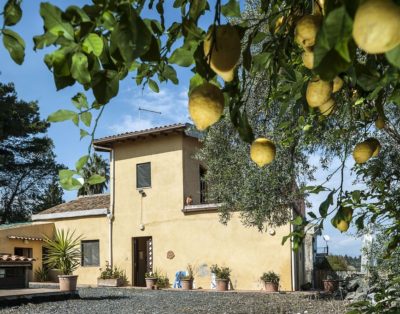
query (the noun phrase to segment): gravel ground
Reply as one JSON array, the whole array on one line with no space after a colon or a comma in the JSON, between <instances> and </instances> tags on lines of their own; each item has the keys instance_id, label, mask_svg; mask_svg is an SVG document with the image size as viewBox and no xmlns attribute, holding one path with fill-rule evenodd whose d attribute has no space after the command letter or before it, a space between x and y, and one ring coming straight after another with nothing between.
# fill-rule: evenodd
<instances>
[{"instance_id":1,"label":"gravel ground","mask_svg":"<svg viewBox=\"0 0 400 314\"><path fill-rule=\"evenodd\" d=\"M175 313L200 313L259 314L263 313L280 314L298 314L316 314L345 313L345 302L335 300L309 300L309 297L299 294L290 293L286 294L244 293L232 292L224 293L197 291L188 292L174 291L155 291L121 288L83 288L79 290L80 299L53 302L35 303L29 303L10 307L0 308L0 313L37 313L43 314L66 313L70 314L77 313L122 313L149 313L154 314Z\"/></svg>"}]
</instances>

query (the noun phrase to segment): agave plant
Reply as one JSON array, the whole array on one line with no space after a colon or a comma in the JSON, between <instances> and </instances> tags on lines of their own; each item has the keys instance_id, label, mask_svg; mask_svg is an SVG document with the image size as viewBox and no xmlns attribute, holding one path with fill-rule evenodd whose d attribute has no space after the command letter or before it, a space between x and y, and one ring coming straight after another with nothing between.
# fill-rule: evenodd
<instances>
[{"instance_id":1,"label":"agave plant","mask_svg":"<svg viewBox=\"0 0 400 314\"><path fill-rule=\"evenodd\" d=\"M58 230L56 228L54 238L52 239L46 236L44 238L44 247L48 249L48 252L44 261L49 267L55 269L60 270L63 275L70 275L79 267L81 254L80 253L80 244L81 236L75 237L74 232L70 232L70 230L65 231L62 229Z\"/></svg>"}]
</instances>

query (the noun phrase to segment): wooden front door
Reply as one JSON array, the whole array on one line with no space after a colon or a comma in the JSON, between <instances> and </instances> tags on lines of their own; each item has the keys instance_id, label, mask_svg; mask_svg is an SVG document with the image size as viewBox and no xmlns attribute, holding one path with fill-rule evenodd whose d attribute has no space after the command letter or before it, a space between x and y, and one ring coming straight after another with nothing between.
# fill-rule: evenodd
<instances>
[{"instance_id":1,"label":"wooden front door","mask_svg":"<svg viewBox=\"0 0 400 314\"><path fill-rule=\"evenodd\" d=\"M133 280L134 286L146 286L145 279L145 273L152 272L153 270L153 244L152 237L134 237L133 240Z\"/></svg>"}]
</instances>

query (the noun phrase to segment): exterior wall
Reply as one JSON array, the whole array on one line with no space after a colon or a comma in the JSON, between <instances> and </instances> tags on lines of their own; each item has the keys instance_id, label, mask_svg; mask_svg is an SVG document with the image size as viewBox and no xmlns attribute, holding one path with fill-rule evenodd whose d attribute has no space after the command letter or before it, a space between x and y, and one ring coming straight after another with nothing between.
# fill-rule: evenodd
<instances>
[{"instance_id":1,"label":"exterior wall","mask_svg":"<svg viewBox=\"0 0 400 314\"><path fill-rule=\"evenodd\" d=\"M183 201L187 196L191 195L193 199L193 204L200 204L200 165L199 161L195 160L194 156L197 151L200 147L198 140L194 138L185 137L183 140L183 182L184 190Z\"/></svg>"},{"instance_id":2,"label":"exterior wall","mask_svg":"<svg viewBox=\"0 0 400 314\"><path fill-rule=\"evenodd\" d=\"M32 270L28 270L28 280L33 282L35 272L38 268L42 267L42 241L32 241L30 240L26 241L18 239L9 239L8 236L17 236L32 237L43 238L43 235L52 236L54 231L54 225L50 223L45 224L34 225L30 224L24 224L19 226L17 225L11 228L0 229L0 253L9 254L14 254L14 248L32 248L32 256L35 260L32 264Z\"/></svg>"},{"instance_id":3,"label":"exterior wall","mask_svg":"<svg viewBox=\"0 0 400 314\"><path fill-rule=\"evenodd\" d=\"M158 230L159 235L163 233L163 229L171 227L171 223L180 215L183 204L183 194L182 134L168 134L149 139L138 140L124 144L117 144L115 148L115 207L113 229L113 238L114 248L113 253L114 265L125 270L129 281L132 283L133 252L132 247L132 237L147 236L149 230ZM145 162L151 162L151 188L143 189L146 194L143 198L136 188L136 164ZM145 232L139 229L140 224L144 224Z\"/></svg>"},{"instance_id":4,"label":"exterior wall","mask_svg":"<svg viewBox=\"0 0 400 314\"><path fill-rule=\"evenodd\" d=\"M262 286L259 279L263 272L273 270L281 276L281 290L291 290L291 253L288 241L282 248L280 239L289 232L288 227L277 228L275 236L264 233L260 233L253 228L245 228L237 217L233 217L226 227L218 221L218 213L202 213L186 215L180 214L180 218L167 221L154 221L148 224L143 234L135 233L139 235L152 236L154 251L154 268L166 273L172 283L176 271L185 270L188 263L196 265L198 269L195 281L195 286L210 289L211 275L208 268L213 264L221 266L226 266L232 269L231 281L234 289L247 290L260 290ZM174 252L175 257L167 260L167 254L170 250Z\"/></svg>"},{"instance_id":5,"label":"exterior wall","mask_svg":"<svg viewBox=\"0 0 400 314\"><path fill-rule=\"evenodd\" d=\"M198 145L197 140L183 137L182 135L159 136L150 140L140 140L133 143L119 144L115 146L115 198L114 245L114 265L126 270L129 281L133 281L133 237L151 236L153 240L154 268L167 274L172 283L177 270L185 270L188 263L195 264L200 268L196 280L196 285L205 288L210 288L210 278L209 267L213 264L225 265L233 269L232 282L235 289L261 289L259 278L264 271L273 270L280 274L282 289L291 290L291 260L289 243L281 247L281 237L289 232L289 227L278 228L275 236L260 233L251 228L245 228L236 217L226 227L219 223L217 213L202 213L186 215L181 212L185 196L192 195L195 204L200 202L199 187L199 164L192 157ZM151 162L152 187L144 190L147 196L142 198L136 188L136 163ZM170 249L176 256L171 260L167 258L167 253ZM139 226L142 222L145 228L142 232ZM144 214L141 222L141 209Z\"/></svg>"},{"instance_id":6,"label":"exterior wall","mask_svg":"<svg viewBox=\"0 0 400 314\"><path fill-rule=\"evenodd\" d=\"M108 240L109 230L108 219L104 215L99 217L87 217L55 220L53 221L55 228L60 229L75 231L75 236L82 235L82 240L99 240L99 254L100 266L90 266L80 267L73 273L78 275L78 284L85 284L96 285L100 272L99 268L105 268L106 261L109 259L109 238Z\"/></svg>"}]
</instances>

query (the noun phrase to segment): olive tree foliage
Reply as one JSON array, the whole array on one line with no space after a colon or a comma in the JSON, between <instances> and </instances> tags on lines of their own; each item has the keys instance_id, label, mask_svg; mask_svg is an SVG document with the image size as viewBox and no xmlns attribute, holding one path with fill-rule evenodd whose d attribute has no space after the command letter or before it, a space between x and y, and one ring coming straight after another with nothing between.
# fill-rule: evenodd
<instances>
[{"instance_id":1,"label":"olive tree foliage","mask_svg":"<svg viewBox=\"0 0 400 314\"><path fill-rule=\"evenodd\" d=\"M250 15L242 14L238 0L195 1L183 0L168 1L160 0L92 0L92 3L81 6L72 4L64 10L51 3L41 3L40 14L43 19L44 32L34 37L35 49L50 47L44 61L52 73L57 91L78 83L85 91L93 93L95 101L89 104L83 92L72 97L73 107L58 110L47 118L51 122L71 120L80 128L81 137L94 137L97 124L105 106L118 94L120 80L132 78L137 85L150 87L155 93L159 91L158 83L171 82L178 85L177 66L190 67L193 73L189 90L205 81L212 81L224 91L226 119L221 123L230 123L229 131L235 134L230 140L251 143L255 137L266 134L273 138L282 158L301 156L316 152L322 155L322 165L327 166L334 157L342 161L341 166L333 171L341 173L342 180L338 187L330 190L327 198L320 206L318 216L311 213L309 217L322 225L329 214L335 212L340 216L343 208L350 207L367 213L358 217L357 225L361 228L365 220L376 220L387 212L394 212L389 205L380 204L380 212L368 205L374 198L373 191L344 191L344 169L355 144L371 136L388 137L397 144L399 137L396 127L397 114L393 116L382 130L376 130L374 122L378 116L390 116L390 110L400 104L399 82L400 46L383 54L368 54L357 47L352 35L354 16L362 0L330 0L313 2L309 0L272 0L248 1L248 5L258 14ZM222 85L210 67L202 49L207 30L199 27L199 21L203 15L211 16L214 25L222 24L228 17L240 33L242 45L241 60L236 69L234 81ZM333 80L338 75L345 81L342 90L333 95L336 104L334 112L328 116L321 115L319 111L308 107L305 96L308 81L315 76L327 81ZM294 31L297 22L303 15L323 12L322 23L315 42L313 70L306 69L301 62L302 49L295 44ZM1 32L4 45L15 62L22 64L24 57L24 40L11 29L21 18L20 0L8 0L3 8L4 26ZM68 189L79 189L83 185L77 179L90 154L80 157L75 169L60 171L61 184ZM266 90L259 103L260 116L251 114L250 92L256 87ZM399 244L400 224L397 216L390 216L396 221L389 233L395 244ZM180 17L167 25L163 14L174 9ZM312 187L305 187L302 191L316 193L329 190L323 185ZM291 236L295 244L300 242L304 233L300 227ZM96 175L87 179L88 184L102 183L106 178ZM285 170L295 174L298 163L292 161ZM293 223L301 227L307 225L308 219L298 218ZM155 11L156 18L147 18L144 8ZM381 142L383 149L379 159L389 150L388 142ZM278 167L284 161L276 161L269 168ZM368 171L374 172L372 163L366 165ZM258 85L260 79L266 78L266 85ZM253 169L256 176L265 171ZM280 153L291 149L296 152L288 154ZM269 126L264 130L258 125Z\"/></svg>"}]
</instances>

